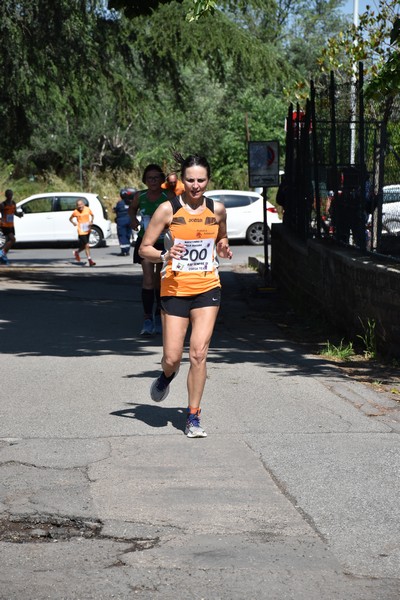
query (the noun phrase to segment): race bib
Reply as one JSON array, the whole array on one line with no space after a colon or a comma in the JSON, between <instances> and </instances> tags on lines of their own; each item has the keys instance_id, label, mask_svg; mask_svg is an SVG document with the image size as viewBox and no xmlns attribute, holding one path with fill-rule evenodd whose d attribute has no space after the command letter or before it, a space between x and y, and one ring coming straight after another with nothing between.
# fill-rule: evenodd
<instances>
[{"instance_id":1,"label":"race bib","mask_svg":"<svg viewBox=\"0 0 400 600\"><path fill-rule=\"evenodd\" d=\"M81 226L81 230L84 232L88 232L90 229L90 223L82 223Z\"/></svg>"},{"instance_id":2,"label":"race bib","mask_svg":"<svg viewBox=\"0 0 400 600\"><path fill-rule=\"evenodd\" d=\"M210 237L210 239L186 240L175 239L175 243L182 243L185 247L184 254L178 259L172 259L172 271L193 272L208 272L213 270L213 257L214 239Z\"/></svg>"},{"instance_id":3,"label":"race bib","mask_svg":"<svg viewBox=\"0 0 400 600\"><path fill-rule=\"evenodd\" d=\"M12 214L7 214L6 217L6 222L9 223L13 223L14 215Z\"/></svg>"}]
</instances>

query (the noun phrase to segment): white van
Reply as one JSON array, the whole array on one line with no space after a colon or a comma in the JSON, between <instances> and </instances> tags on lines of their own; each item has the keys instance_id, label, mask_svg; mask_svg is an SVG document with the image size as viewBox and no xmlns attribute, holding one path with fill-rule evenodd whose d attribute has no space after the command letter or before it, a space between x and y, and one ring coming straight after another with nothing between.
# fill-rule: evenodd
<instances>
[{"instance_id":1,"label":"white van","mask_svg":"<svg viewBox=\"0 0 400 600\"><path fill-rule=\"evenodd\" d=\"M33 195L16 203L18 212L23 211L23 218L14 218L15 234L17 243L64 242L73 242L77 240L77 230L69 220L71 214L76 207L77 200L82 199L86 205L90 207L94 215L94 220L90 235L89 242L90 247L98 247L104 244L105 240L111 236L111 222L108 218L108 213L97 194L92 193L74 192L53 192ZM4 243L4 237L0 236L0 248Z\"/></svg>"}]
</instances>

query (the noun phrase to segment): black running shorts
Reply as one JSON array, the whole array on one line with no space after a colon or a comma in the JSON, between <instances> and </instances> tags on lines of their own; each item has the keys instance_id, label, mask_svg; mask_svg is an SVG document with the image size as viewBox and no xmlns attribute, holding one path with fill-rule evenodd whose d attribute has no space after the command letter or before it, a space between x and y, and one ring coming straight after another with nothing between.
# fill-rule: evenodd
<instances>
[{"instance_id":1,"label":"black running shorts","mask_svg":"<svg viewBox=\"0 0 400 600\"><path fill-rule=\"evenodd\" d=\"M90 234L80 234L79 233L78 238L80 242L80 247L83 248L89 243L89 240Z\"/></svg>"},{"instance_id":2,"label":"black running shorts","mask_svg":"<svg viewBox=\"0 0 400 600\"><path fill-rule=\"evenodd\" d=\"M209 291L192 296L165 296L161 297L161 308L168 315L188 318L192 309L202 308L212 306L219 307L221 302L221 287L217 287Z\"/></svg>"},{"instance_id":3,"label":"black running shorts","mask_svg":"<svg viewBox=\"0 0 400 600\"><path fill-rule=\"evenodd\" d=\"M1 230L4 236L8 239L8 237L10 234L15 235L15 228L13 227L1 227Z\"/></svg>"}]
</instances>

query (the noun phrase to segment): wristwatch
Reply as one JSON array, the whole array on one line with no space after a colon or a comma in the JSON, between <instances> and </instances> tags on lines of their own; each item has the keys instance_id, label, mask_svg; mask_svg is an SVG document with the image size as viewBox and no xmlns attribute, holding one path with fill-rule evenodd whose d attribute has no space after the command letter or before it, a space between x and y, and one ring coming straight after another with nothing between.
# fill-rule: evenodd
<instances>
[{"instance_id":1,"label":"wristwatch","mask_svg":"<svg viewBox=\"0 0 400 600\"><path fill-rule=\"evenodd\" d=\"M165 259L165 255L166 255L168 251L167 250L163 250L162 252L161 250L160 257L160 258L163 263Z\"/></svg>"}]
</instances>

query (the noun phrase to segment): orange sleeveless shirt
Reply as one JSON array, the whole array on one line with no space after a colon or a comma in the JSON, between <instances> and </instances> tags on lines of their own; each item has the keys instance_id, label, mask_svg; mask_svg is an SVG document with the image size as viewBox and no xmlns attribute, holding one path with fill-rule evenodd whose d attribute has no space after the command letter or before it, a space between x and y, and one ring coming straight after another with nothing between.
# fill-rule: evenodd
<instances>
[{"instance_id":1,"label":"orange sleeveless shirt","mask_svg":"<svg viewBox=\"0 0 400 600\"><path fill-rule=\"evenodd\" d=\"M214 212L214 202L206 197L203 212L199 214L192 214L182 205L178 197L170 200L173 210L173 219L165 235L164 241L165 249L169 250L178 239L183 242L186 248L185 254L178 260L170 260L164 264L161 273L161 296L191 296L206 292L220 286L220 282L218 270L218 263L215 246L219 228Z\"/></svg>"},{"instance_id":2,"label":"orange sleeveless shirt","mask_svg":"<svg viewBox=\"0 0 400 600\"><path fill-rule=\"evenodd\" d=\"M3 228L10 228L14 227L14 216L16 212L16 205L13 200L12 203L8 204L4 202L0 204L0 209L1 215L0 226Z\"/></svg>"}]
</instances>

